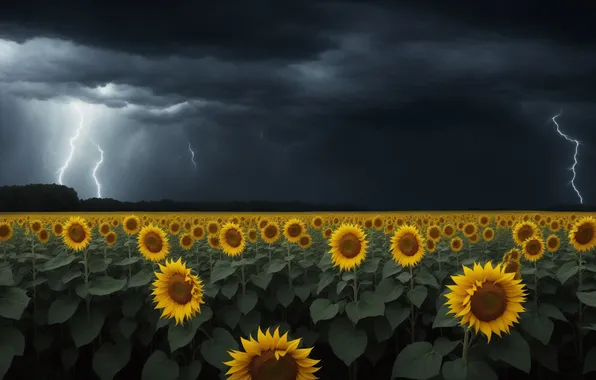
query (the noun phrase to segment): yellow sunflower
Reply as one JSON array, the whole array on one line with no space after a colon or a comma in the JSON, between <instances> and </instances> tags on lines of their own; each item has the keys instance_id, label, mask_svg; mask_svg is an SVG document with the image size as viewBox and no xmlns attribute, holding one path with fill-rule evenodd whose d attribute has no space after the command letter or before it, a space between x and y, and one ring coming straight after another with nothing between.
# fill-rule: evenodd
<instances>
[{"instance_id":1,"label":"yellow sunflower","mask_svg":"<svg viewBox=\"0 0 596 380\"><path fill-rule=\"evenodd\" d=\"M199 241L203 239L205 236L205 231L203 227L198 225L195 225L192 229L192 236L195 240Z\"/></svg>"},{"instance_id":2,"label":"yellow sunflower","mask_svg":"<svg viewBox=\"0 0 596 380\"><path fill-rule=\"evenodd\" d=\"M429 226L427 230L427 237L435 242L437 242L440 240L441 236L441 231L439 227L434 225L433 226Z\"/></svg>"},{"instance_id":3,"label":"yellow sunflower","mask_svg":"<svg viewBox=\"0 0 596 380\"><path fill-rule=\"evenodd\" d=\"M428 238L430 239L426 239L426 248L429 253L432 253L436 251L436 242L432 239Z\"/></svg>"},{"instance_id":4,"label":"yellow sunflower","mask_svg":"<svg viewBox=\"0 0 596 380\"><path fill-rule=\"evenodd\" d=\"M458 237L454 237L450 242L450 248L452 252L458 252L462 250L463 246L463 241L462 239Z\"/></svg>"},{"instance_id":5,"label":"yellow sunflower","mask_svg":"<svg viewBox=\"0 0 596 380\"><path fill-rule=\"evenodd\" d=\"M12 227L9 223L3 222L1 223L0 224L0 241L4 242L10 240L13 235L13 229Z\"/></svg>"},{"instance_id":6,"label":"yellow sunflower","mask_svg":"<svg viewBox=\"0 0 596 380\"><path fill-rule=\"evenodd\" d=\"M462 231L465 236L469 238L476 234L477 230L477 226L473 223L467 223L463 226Z\"/></svg>"},{"instance_id":7,"label":"yellow sunflower","mask_svg":"<svg viewBox=\"0 0 596 380\"><path fill-rule=\"evenodd\" d=\"M273 222L270 222L264 227L260 230L261 234L261 237L266 243L271 244L275 243L279 238L280 236L280 232L279 225L275 222L271 221Z\"/></svg>"},{"instance_id":8,"label":"yellow sunflower","mask_svg":"<svg viewBox=\"0 0 596 380\"><path fill-rule=\"evenodd\" d=\"M138 217L132 215L124 218L122 223L125 233L132 236L132 235L136 235L139 231L141 226L141 223Z\"/></svg>"},{"instance_id":9,"label":"yellow sunflower","mask_svg":"<svg viewBox=\"0 0 596 380\"><path fill-rule=\"evenodd\" d=\"M194 243L194 241L190 234L186 234L186 233L182 235L181 235L179 239L179 245L185 250L190 250L192 247Z\"/></svg>"},{"instance_id":10,"label":"yellow sunflower","mask_svg":"<svg viewBox=\"0 0 596 380\"><path fill-rule=\"evenodd\" d=\"M490 223L490 217L487 215L482 215L478 218L478 222L481 227L487 227Z\"/></svg>"},{"instance_id":11,"label":"yellow sunflower","mask_svg":"<svg viewBox=\"0 0 596 380\"><path fill-rule=\"evenodd\" d=\"M220 239L218 235L209 235L207 241L208 239L208 244L209 244L211 248L218 249L222 248L221 247Z\"/></svg>"},{"instance_id":12,"label":"yellow sunflower","mask_svg":"<svg viewBox=\"0 0 596 380\"><path fill-rule=\"evenodd\" d=\"M552 232L557 232L560 230L561 226L561 225L558 220L553 220L552 222L551 220L549 227Z\"/></svg>"},{"instance_id":13,"label":"yellow sunflower","mask_svg":"<svg viewBox=\"0 0 596 380\"><path fill-rule=\"evenodd\" d=\"M40 242L44 244L48 242L50 238L50 234L49 233L46 229L42 229L37 233L37 237Z\"/></svg>"},{"instance_id":14,"label":"yellow sunflower","mask_svg":"<svg viewBox=\"0 0 596 380\"><path fill-rule=\"evenodd\" d=\"M366 257L368 244L367 238L361 226L350 224L342 224L339 228L332 233L329 241L331 258L334 266L339 266L340 270L350 270L360 265Z\"/></svg>"},{"instance_id":15,"label":"yellow sunflower","mask_svg":"<svg viewBox=\"0 0 596 380\"><path fill-rule=\"evenodd\" d=\"M392 252L393 260L403 267L413 266L419 263L422 259L424 255L424 244L417 227L405 225L398 228L391 239L391 244L390 251Z\"/></svg>"},{"instance_id":16,"label":"yellow sunflower","mask_svg":"<svg viewBox=\"0 0 596 380\"><path fill-rule=\"evenodd\" d=\"M549 235L546 241L546 247L549 252L554 252L558 250L560 246L560 238L556 235Z\"/></svg>"},{"instance_id":17,"label":"yellow sunflower","mask_svg":"<svg viewBox=\"0 0 596 380\"><path fill-rule=\"evenodd\" d=\"M207 225L207 230L208 234L213 235L219 234L220 226L219 222L215 221L209 221Z\"/></svg>"},{"instance_id":18,"label":"yellow sunflower","mask_svg":"<svg viewBox=\"0 0 596 380\"><path fill-rule=\"evenodd\" d=\"M57 237L62 236L64 230L64 226L60 223L57 222L52 225L52 230L53 234Z\"/></svg>"},{"instance_id":19,"label":"yellow sunflower","mask_svg":"<svg viewBox=\"0 0 596 380\"><path fill-rule=\"evenodd\" d=\"M243 230L239 225L234 223L228 222L223 225L220 231L219 235L219 239L223 252L232 257L239 255L245 250L246 245L246 241Z\"/></svg>"},{"instance_id":20,"label":"yellow sunflower","mask_svg":"<svg viewBox=\"0 0 596 380\"><path fill-rule=\"evenodd\" d=\"M531 262L534 262L540 259L544 256L545 249L545 245L543 239L537 236L535 236L530 238L525 241L522 246L522 251L525 259Z\"/></svg>"},{"instance_id":21,"label":"yellow sunflower","mask_svg":"<svg viewBox=\"0 0 596 380\"><path fill-rule=\"evenodd\" d=\"M318 216L316 216L312 219L311 224L314 228L318 229L322 228L323 224L323 220L322 217Z\"/></svg>"},{"instance_id":22,"label":"yellow sunflower","mask_svg":"<svg viewBox=\"0 0 596 380\"><path fill-rule=\"evenodd\" d=\"M507 273L513 273L514 275L514 280L520 280L521 278L521 265L519 261L513 260L511 260L505 263L504 272Z\"/></svg>"},{"instance_id":23,"label":"yellow sunflower","mask_svg":"<svg viewBox=\"0 0 596 380\"><path fill-rule=\"evenodd\" d=\"M84 249L90 244L91 238L91 230L84 218L78 217L71 217L64 226L64 230L62 236L64 243L67 247L75 251L79 251Z\"/></svg>"},{"instance_id":24,"label":"yellow sunflower","mask_svg":"<svg viewBox=\"0 0 596 380\"><path fill-rule=\"evenodd\" d=\"M108 223L102 223L99 228L99 233L103 236L105 237L111 230L111 225Z\"/></svg>"},{"instance_id":25,"label":"yellow sunflower","mask_svg":"<svg viewBox=\"0 0 596 380\"><path fill-rule=\"evenodd\" d=\"M569 232L569 241L576 251L583 252L588 251L596 247L596 219L590 216L586 217L583 217L575 221Z\"/></svg>"},{"instance_id":26,"label":"yellow sunflower","mask_svg":"<svg viewBox=\"0 0 596 380\"><path fill-rule=\"evenodd\" d=\"M488 227L483 230L483 239L488 242L493 240L495 235L494 231L492 228Z\"/></svg>"},{"instance_id":27,"label":"yellow sunflower","mask_svg":"<svg viewBox=\"0 0 596 380\"><path fill-rule=\"evenodd\" d=\"M513 230L513 238L514 242L518 245L523 245L524 241L538 234L539 230L538 226L534 222L524 221L526 222L517 223Z\"/></svg>"},{"instance_id":28,"label":"yellow sunflower","mask_svg":"<svg viewBox=\"0 0 596 380\"><path fill-rule=\"evenodd\" d=\"M112 246L116 243L117 239L117 236L115 232L114 231L110 231L104 238L105 242L107 246Z\"/></svg>"},{"instance_id":29,"label":"yellow sunflower","mask_svg":"<svg viewBox=\"0 0 596 380\"><path fill-rule=\"evenodd\" d=\"M326 228L323 233L323 235L325 239L329 239L332 235L333 234L333 230L330 228Z\"/></svg>"},{"instance_id":30,"label":"yellow sunflower","mask_svg":"<svg viewBox=\"0 0 596 380\"><path fill-rule=\"evenodd\" d=\"M169 243L165 231L153 225L149 225L142 228L140 231L137 239L138 243L138 248L141 254L149 261L157 262L163 260L169 253Z\"/></svg>"},{"instance_id":31,"label":"yellow sunflower","mask_svg":"<svg viewBox=\"0 0 596 380\"><path fill-rule=\"evenodd\" d=\"M455 235L456 231L455 227L453 225L449 224L448 224L443 227L442 232L443 235L448 238L452 238Z\"/></svg>"},{"instance_id":32,"label":"yellow sunflower","mask_svg":"<svg viewBox=\"0 0 596 380\"><path fill-rule=\"evenodd\" d=\"M37 233L43 228L43 225L41 221L39 220L34 220L30 222L30 227L32 232Z\"/></svg>"},{"instance_id":33,"label":"yellow sunflower","mask_svg":"<svg viewBox=\"0 0 596 380\"><path fill-rule=\"evenodd\" d=\"M292 243L298 243L300 238L306 231L306 227L304 222L296 218L290 218L284 225L284 229L283 233L287 240Z\"/></svg>"},{"instance_id":34,"label":"yellow sunflower","mask_svg":"<svg viewBox=\"0 0 596 380\"><path fill-rule=\"evenodd\" d=\"M452 291L445 295L448 300L446 304L450 309L448 314L455 314L456 318L461 318L460 325L475 329L476 334L480 331L486 336L489 342L493 333L499 336L503 333L509 333L513 324L518 322L520 313L526 311L522 305L525 300L524 284L519 280L514 279L515 273L505 273L504 267L500 264L494 266L489 262L482 266L475 263L473 269L463 266L464 274L451 277L455 284L447 287Z\"/></svg>"},{"instance_id":35,"label":"yellow sunflower","mask_svg":"<svg viewBox=\"0 0 596 380\"><path fill-rule=\"evenodd\" d=\"M310 235L306 234L305 234L301 236L298 243L301 248L305 249L310 247L312 243L312 239Z\"/></svg>"},{"instance_id":36,"label":"yellow sunflower","mask_svg":"<svg viewBox=\"0 0 596 380\"><path fill-rule=\"evenodd\" d=\"M255 229L253 228L252 228L248 230L247 235L248 241L252 242L250 243L255 243L257 240L257 233Z\"/></svg>"},{"instance_id":37,"label":"yellow sunflower","mask_svg":"<svg viewBox=\"0 0 596 380\"><path fill-rule=\"evenodd\" d=\"M320 361L308 358L313 348L298 348L302 339L288 340L288 333L280 335L278 327L272 334L268 328L264 334L259 326L256 341L250 335L248 340L240 338L244 351L231 350L229 354L233 360L222 363L231 368L226 373L228 380L313 380L318 378L314 375L321 367L315 367Z\"/></svg>"},{"instance_id":38,"label":"yellow sunflower","mask_svg":"<svg viewBox=\"0 0 596 380\"><path fill-rule=\"evenodd\" d=\"M157 280L153 282L154 289L152 293L154 297L155 309L163 309L161 318L175 319L176 325L183 324L184 321L193 317L200 312L200 306L204 303L203 298L203 281L196 275L192 274L191 269L186 267L179 257L178 261L166 260L165 265L159 264L160 271L155 273Z\"/></svg>"}]
</instances>

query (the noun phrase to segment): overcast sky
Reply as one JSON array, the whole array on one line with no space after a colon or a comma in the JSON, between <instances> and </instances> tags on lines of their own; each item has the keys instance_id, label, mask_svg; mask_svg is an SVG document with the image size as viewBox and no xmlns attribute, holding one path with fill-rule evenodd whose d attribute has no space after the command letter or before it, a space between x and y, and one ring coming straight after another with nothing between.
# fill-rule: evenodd
<instances>
[{"instance_id":1,"label":"overcast sky","mask_svg":"<svg viewBox=\"0 0 596 380\"><path fill-rule=\"evenodd\" d=\"M224 6L216 2L165 2L158 7L152 2L133 7L98 5L61 6L59 1L39 3L8 1L0 7L0 185L58 182L58 172L70 155L69 139L75 135L82 116L84 121L69 166L63 171L63 183L74 188L82 199L98 195L92 173L103 149L105 158L96 171L102 196L128 201L169 199L199 201L261 200L348 203L381 209L506 207L511 208L536 208L579 201L571 185L574 145L559 136L550 118L561 109L560 130L581 141L576 183L586 203L596 204L596 181L592 172L596 162L596 46L595 5L576 5L589 2L524 2L524 7L508 1L458 1L447 8L444 1L287 1L236 1Z\"/></svg>"}]
</instances>

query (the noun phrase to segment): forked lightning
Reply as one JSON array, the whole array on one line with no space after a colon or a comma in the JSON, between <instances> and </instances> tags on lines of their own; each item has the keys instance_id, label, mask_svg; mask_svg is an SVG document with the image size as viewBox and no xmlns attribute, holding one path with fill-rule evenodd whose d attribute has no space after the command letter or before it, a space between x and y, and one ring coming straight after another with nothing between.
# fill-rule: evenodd
<instances>
[{"instance_id":1,"label":"forked lightning","mask_svg":"<svg viewBox=\"0 0 596 380\"><path fill-rule=\"evenodd\" d=\"M562 110L558 114L551 118L556 127L557 132L563 137L567 140L575 144L574 162L570 169L572 171L573 175L570 183L579 198L581 204L583 204L583 199L580 193L575 184L576 172L575 168L578 163L578 159L577 159L580 142L577 140L573 139L562 132L559 125L556 120L562 114Z\"/></svg>"},{"instance_id":2,"label":"forked lightning","mask_svg":"<svg viewBox=\"0 0 596 380\"><path fill-rule=\"evenodd\" d=\"M190 141L188 144L188 149L191 154L191 160L196 170L197 166L197 165L194 159L195 155L195 153L192 149Z\"/></svg>"},{"instance_id":3,"label":"forked lightning","mask_svg":"<svg viewBox=\"0 0 596 380\"><path fill-rule=\"evenodd\" d=\"M100 155L100 159L96 164L92 173L94 179L96 184L97 190L97 198L102 198L101 193L101 185L98 180L96 173L98 169L103 162L104 158L104 152L99 145L100 144L96 144L98 151L99 149Z\"/></svg>"},{"instance_id":4,"label":"forked lightning","mask_svg":"<svg viewBox=\"0 0 596 380\"><path fill-rule=\"evenodd\" d=\"M84 119L83 114L81 110L77 104L73 104L80 117L79 125L74 136L70 138L70 151L69 155L61 168L57 171L58 177L58 184L63 185L62 179L65 171L68 167L72 159L73 155L75 151L75 144L79 137L84 124Z\"/></svg>"}]
</instances>

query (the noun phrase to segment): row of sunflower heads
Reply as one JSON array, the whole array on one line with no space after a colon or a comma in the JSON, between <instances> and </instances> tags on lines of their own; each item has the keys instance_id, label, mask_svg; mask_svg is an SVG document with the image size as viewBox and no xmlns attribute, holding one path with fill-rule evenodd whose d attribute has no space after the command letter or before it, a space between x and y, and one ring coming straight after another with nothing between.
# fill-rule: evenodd
<instances>
[{"instance_id":1,"label":"row of sunflower heads","mask_svg":"<svg viewBox=\"0 0 596 380\"><path fill-rule=\"evenodd\" d=\"M515 323L519 323L520 314L526 311L522 305L526 300L525 284L523 284L518 271L520 255L518 251L513 250L508 253L507 263L503 262L495 265L490 261L483 265L475 263L472 269L463 265L463 274L452 276L454 284L447 286L450 291L446 295L446 305L449 310L447 314L452 314L459 319L459 324L467 329L473 330L476 334L480 332L484 334L489 342L494 334L501 338L503 333L509 334L511 328Z\"/></svg>"}]
</instances>

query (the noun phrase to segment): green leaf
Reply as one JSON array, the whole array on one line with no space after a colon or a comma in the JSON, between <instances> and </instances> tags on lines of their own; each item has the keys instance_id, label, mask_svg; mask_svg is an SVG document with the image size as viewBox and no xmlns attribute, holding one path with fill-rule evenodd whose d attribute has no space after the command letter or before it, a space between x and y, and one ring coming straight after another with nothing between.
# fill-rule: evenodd
<instances>
[{"instance_id":1,"label":"green leaf","mask_svg":"<svg viewBox=\"0 0 596 380\"><path fill-rule=\"evenodd\" d=\"M402 285L398 285L393 278L385 278L380 281L375 290L376 294L380 296L386 302L390 302L395 300L399 298L403 294L404 288Z\"/></svg>"},{"instance_id":2,"label":"green leaf","mask_svg":"<svg viewBox=\"0 0 596 380\"><path fill-rule=\"evenodd\" d=\"M271 274L277 273L284 269L286 267L287 263L286 261L278 258L274 259L270 262L271 263L266 264L265 269L266 273Z\"/></svg>"},{"instance_id":3,"label":"green leaf","mask_svg":"<svg viewBox=\"0 0 596 380\"><path fill-rule=\"evenodd\" d=\"M11 267L7 266L0 268L0 286L13 286L16 284L15 283Z\"/></svg>"},{"instance_id":4,"label":"green leaf","mask_svg":"<svg viewBox=\"0 0 596 380\"><path fill-rule=\"evenodd\" d=\"M215 265L213 269L210 274L210 282L213 284L217 282L225 279L229 277L235 273L237 268L229 266L225 266L222 264L218 265Z\"/></svg>"},{"instance_id":5,"label":"green leaf","mask_svg":"<svg viewBox=\"0 0 596 380\"><path fill-rule=\"evenodd\" d=\"M118 345L116 345L110 342L106 342L93 354L92 365L95 372L100 379L101 380L112 380L128 363L130 358L131 348L128 343L123 342Z\"/></svg>"},{"instance_id":6,"label":"green leaf","mask_svg":"<svg viewBox=\"0 0 596 380\"><path fill-rule=\"evenodd\" d=\"M402 272L396 277L402 284L408 282L412 277L411 273L409 272Z\"/></svg>"},{"instance_id":7,"label":"green leaf","mask_svg":"<svg viewBox=\"0 0 596 380\"><path fill-rule=\"evenodd\" d=\"M432 326L433 329L438 328L442 328L453 327L458 325L458 320L453 313L448 315L449 309L447 306L444 305L438 310Z\"/></svg>"},{"instance_id":8,"label":"green leaf","mask_svg":"<svg viewBox=\"0 0 596 380\"><path fill-rule=\"evenodd\" d=\"M240 312L245 315L255 308L258 300L258 296L256 292L251 289L247 289L245 294L239 293L237 299L237 306Z\"/></svg>"},{"instance_id":9,"label":"green leaf","mask_svg":"<svg viewBox=\"0 0 596 380\"><path fill-rule=\"evenodd\" d=\"M256 332L260 324L261 320L261 316L260 312L256 310L252 310L251 312L246 315L242 315L240 319L239 324L240 328L245 335L248 335Z\"/></svg>"},{"instance_id":10,"label":"green leaf","mask_svg":"<svg viewBox=\"0 0 596 380\"><path fill-rule=\"evenodd\" d=\"M418 285L411 289L409 290L407 294L408 299L409 299L412 304L419 308L421 307L428 294L428 290L427 288L423 286Z\"/></svg>"},{"instance_id":11,"label":"green leaf","mask_svg":"<svg viewBox=\"0 0 596 380\"><path fill-rule=\"evenodd\" d=\"M584 304L592 307L596 307L596 291L592 291L594 292L577 292L576 294L579 300Z\"/></svg>"},{"instance_id":12,"label":"green leaf","mask_svg":"<svg viewBox=\"0 0 596 380\"><path fill-rule=\"evenodd\" d=\"M330 327L328 333L328 340L334 354L346 364L346 366L349 366L365 352L367 344L367 336L365 332L355 327L349 320L344 317L339 317Z\"/></svg>"},{"instance_id":13,"label":"green leaf","mask_svg":"<svg viewBox=\"0 0 596 380\"><path fill-rule=\"evenodd\" d=\"M390 324L392 329L394 330L409 317L410 313L410 309L397 304L389 304L391 305L386 305L385 310L385 314Z\"/></svg>"},{"instance_id":14,"label":"green leaf","mask_svg":"<svg viewBox=\"0 0 596 380\"><path fill-rule=\"evenodd\" d=\"M142 380L176 380L179 374L179 365L173 360L169 359L166 353L160 350L155 350L147 360L144 365L141 376Z\"/></svg>"},{"instance_id":15,"label":"green leaf","mask_svg":"<svg viewBox=\"0 0 596 380\"><path fill-rule=\"evenodd\" d=\"M466 380L468 375L467 366L463 359L459 358L452 361L446 361L443 365L442 370L442 374L445 380Z\"/></svg>"},{"instance_id":16,"label":"green leaf","mask_svg":"<svg viewBox=\"0 0 596 380\"><path fill-rule=\"evenodd\" d=\"M57 269L68 265L72 263L78 256L71 254L67 251L62 251L56 256L52 258L39 268L39 271L42 272L52 271Z\"/></svg>"},{"instance_id":17,"label":"green leaf","mask_svg":"<svg viewBox=\"0 0 596 380\"><path fill-rule=\"evenodd\" d=\"M415 282L421 285L426 285L431 286L437 289L441 288L440 287L438 283L436 278L430 273L424 269L421 269L415 276Z\"/></svg>"},{"instance_id":18,"label":"green leaf","mask_svg":"<svg viewBox=\"0 0 596 380\"><path fill-rule=\"evenodd\" d=\"M194 380L198 379L200 374L202 370L202 361L198 360L193 360L188 366L180 367L180 375L177 380Z\"/></svg>"},{"instance_id":19,"label":"green leaf","mask_svg":"<svg viewBox=\"0 0 596 380\"><path fill-rule=\"evenodd\" d=\"M294 299L295 296L294 291L290 286L290 285L284 282L279 285L276 290L276 294L278 300L282 306L287 307L291 304Z\"/></svg>"},{"instance_id":20,"label":"green leaf","mask_svg":"<svg viewBox=\"0 0 596 380\"><path fill-rule=\"evenodd\" d=\"M310 314L312 319L315 324L319 321L332 319L336 316L339 311L339 304L334 304L330 301L326 299L317 299L313 301L310 307Z\"/></svg>"},{"instance_id":21,"label":"green leaf","mask_svg":"<svg viewBox=\"0 0 596 380\"><path fill-rule=\"evenodd\" d=\"M72 317L76 311L80 302L80 298L73 297L66 295L62 295L55 299L50 306L48 312L48 324L51 325L55 324L64 323Z\"/></svg>"},{"instance_id":22,"label":"green leaf","mask_svg":"<svg viewBox=\"0 0 596 380\"><path fill-rule=\"evenodd\" d=\"M128 292L129 293L123 299L122 308L122 312L124 316L132 318L136 316L136 315L142 307L144 303L144 299L140 294Z\"/></svg>"},{"instance_id":23,"label":"green leaf","mask_svg":"<svg viewBox=\"0 0 596 380\"><path fill-rule=\"evenodd\" d=\"M201 345L201 353L206 362L223 371L228 367L222 363L233 359L229 355L228 351L238 349L238 344L232 335L226 330L222 328L216 327L213 331L211 338L204 341Z\"/></svg>"},{"instance_id":24,"label":"green leaf","mask_svg":"<svg viewBox=\"0 0 596 380\"><path fill-rule=\"evenodd\" d=\"M538 307L538 314L541 315L549 317L549 318L558 320L563 321L567 321L566 317L563 314L558 308L551 304L545 303L540 303Z\"/></svg>"},{"instance_id":25,"label":"green leaf","mask_svg":"<svg viewBox=\"0 0 596 380\"><path fill-rule=\"evenodd\" d=\"M579 269L579 268L576 262L571 261L565 263L557 270L556 275L556 276L562 284L566 283L568 279L574 276L578 273Z\"/></svg>"},{"instance_id":26,"label":"green leaf","mask_svg":"<svg viewBox=\"0 0 596 380\"><path fill-rule=\"evenodd\" d=\"M531 369L531 359L530 348L526 340L516 331L512 330L510 334L505 335L500 339L496 340L490 344L491 349L490 356L495 360L500 360L516 368L529 374Z\"/></svg>"},{"instance_id":27,"label":"green leaf","mask_svg":"<svg viewBox=\"0 0 596 380\"><path fill-rule=\"evenodd\" d=\"M79 348L88 344L94 340L99 334L103 326L105 319L104 314L99 310L92 308L89 318L85 310L79 310L73 317L68 320L68 324L70 328L71 334L76 347Z\"/></svg>"},{"instance_id":28,"label":"green leaf","mask_svg":"<svg viewBox=\"0 0 596 380\"><path fill-rule=\"evenodd\" d=\"M113 265L118 266L126 266L131 265L139 261L142 258L139 256L134 256L132 257L123 259L113 263Z\"/></svg>"},{"instance_id":29,"label":"green leaf","mask_svg":"<svg viewBox=\"0 0 596 380\"><path fill-rule=\"evenodd\" d=\"M103 276L94 278L92 281L89 288L89 294L97 296L104 296L112 294L117 292L124 288L126 284L127 280L125 279L117 279L107 276Z\"/></svg>"},{"instance_id":30,"label":"green leaf","mask_svg":"<svg viewBox=\"0 0 596 380\"><path fill-rule=\"evenodd\" d=\"M136 330L138 326L137 322L134 318L122 317L124 318L120 319L118 325L120 333L128 340L131 336Z\"/></svg>"},{"instance_id":31,"label":"green leaf","mask_svg":"<svg viewBox=\"0 0 596 380\"><path fill-rule=\"evenodd\" d=\"M128 284L128 288L133 288L145 286L149 284L154 278L154 272L144 271L143 270L139 272L132 276Z\"/></svg>"},{"instance_id":32,"label":"green leaf","mask_svg":"<svg viewBox=\"0 0 596 380\"><path fill-rule=\"evenodd\" d=\"M435 352L431 343L427 342L415 342L405 347L399 354L394 362L391 379L401 377L410 379L423 380L429 379L436 376L440 373L442 361L442 356Z\"/></svg>"},{"instance_id":33,"label":"green leaf","mask_svg":"<svg viewBox=\"0 0 596 380\"><path fill-rule=\"evenodd\" d=\"M174 352L176 350L189 344L193 339L199 326L195 323L193 323L194 318L193 320L188 321L182 325L170 324L168 328L168 340L170 347L170 352Z\"/></svg>"},{"instance_id":34,"label":"green leaf","mask_svg":"<svg viewBox=\"0 0 596 380\"><path fill-rule=\"evenodd\" d=\"M554 324L547 316L539 315L535 311L527 310L529 311L523 314L520 322L521 328L533 337L539 340L543 345L547 345L550 341L554 328Z\"/></svg>"},{"instance_id":35,"label":"green leaf","mask_svg":"<svg viewBox=\"0 0 596 380\"><path fill-rule=\"evenodd\" d=\"M366 291L361 294L357 302L351 302L346 305L345 311L349 319L355 324L357 324L359 320L369 317L381 316L384 315L385 309L384 299L369 291Z\"/></svg>"},{"instance_id":36,"label":"green leaf","mask_svg":"<svg viewBox=\"0 0 596 380\"><path fill-rule=\"evenodd\" d=\"M265 272L258 275L252 275L251 278L252 283L258 287L264 290L266 290L271 281L273 275Z\"/></svg>"},{"instance_id":37,"label":"green leaf","mask_svg":"<svg viewBox=\"0 0 596 380\"><path fill-rule=\"evenodd\" d=\"M320 294L323 289L324 289L334 281L335 277L334 273L329 272L325 272L321 274L319 282L317 286L317 294Z\"/></svg>"},{"instance_id":38,"label":"green leaf","mask_svg":"<svg viewBox=\"0 0 596 380\"><path fill-rule=\"evenodd\" d=\"M22 332L16 328L11 326L4 326L0 328L0 347L9 347L12 349L13 355L18 356L23 356L25 349L25 338Z\"/></svg>"},{"instance_id":39,"label":"green leaf","mask_svg":"<svg viewBox=\"0 0 596 380\"><path fill-rule=\"evenodd\" d=\"M381 258L369 258L371 259L367 259L361 266L360 265L359 272L368 273L376 273L379 265L380 259Z\"/></svg>"},{"instance_id":40,"label":"green leaf","mask_svg":"<svg viewBox=\"0 0 596 380\"><path fill-rule=\"evenodd\" d=\"M395 261L391 260L389 260L384 264L382 272L382 278L384 279L394 275L402 271L402 267L398 265Z\"/></svg>"},{"instance_id":41,"label":"green leaf","mask_svg":"<svg viewBox=\"0 0 596 380\"><path fill-rule=\"evenodd\" d=\"M394 330L391 325L387 318L383 316L381 317L375 318L373 326L374 333L376 339L378 343L385 341L393 336Z\"/></svg>"},{"instance_id":42,"label":"green leaf","mask_svg":"<svg viewBox=\"0 0 596 380\"><path fill-rule=\"evenodd\" d=\"M0 288L0 316L11 319L20 320L23 313L29 303L30 299L24 290L16 287L8 287L4 288Z\"/></svg>"},{"instance_id":43,"label":"green leaf","mask_svg":"<svg viewBox=\"0 0 596 380\"><path fill-rule=\"evenodd\" d=\"M298 285L294 286L294 291L295 293L302 302L304 302L307 300L311 293L311 287L308 283L304 285Z\"/></svg>"},{"instance_id":44,"label":"green leaf","mask_svg":"<svg viewBox=\"0 0 596 380\"><path fill-rule=\"evenodd\" d=\"M596 346L593 346L587 353L584 359L583 375L584 374L596 371Z\"/></svg>"},{"instance_id":45,"label":"green leaf","mask_svg":"<svg viewBox=\"0 0 596 380\"><path fill-rule=\"evenodd\" d=\"M228 278L224 284L222 285L220 290L221 292L226 298L231 299L233 298L237 291L239 286L239 280L236 278Z\"/></svg>"},{"instance_id":46,"label":"green leaf","mask_svg":"<svg viewBox=\"0 0 596 380\"><path fill-rule=\"evenodd\" d=\"M61 359L62 365L64 370L68 370L72 368L76 363L78 359L78 351L79 350L74 347L68 347L62 350Z\"/></svg>"},{"instance_id":47,"label":"green leaf","mask_svg":"<svg viewBox=\"0 0 596 380\"><path fill-rule=\"evenodd\" d=\"M233 330L237 326L242 314L240 312L235 306L227 306L222 308L221 308L219 313L217 317L221 319L229 328Z\"/></svg>"},{"instance_id":48,"label":"green leaf","mask_svg":"<svg viewBox=\"0 0 596 380\"><path fill-rule=\"evenodd\" d=\"M0 378L4 378L11 366L13 358L15 355L13 350L11 346L5 345L0 345Z\"/></svg>"},{"instance_id":49,"label":"green leaf","mask_svg":"<svg viewBox=\"0 0 596 380\"><path fill-rule=\"evenodd\" d=\"M74 268L72 268L62 276L62 280L64 284L67 284L73 280L82 276L82 272L78 269Z\"/></svg>"},{"instance_id":50,"label":"green leaf","mask_svg":"<svg viewBox=\"0 0 596 380\"><path fill-rule=\"evenodd\" d=\"M471 380L479 379L486 380L498 380L498 377L490 365L483 361L468 361L467 367L468 379Z\"/></svg>"},{"instance_id":51,"label":"green leaf","mask_svg":"<svg viewBox=\"0 0 596 380\"><path fill-rule=\"evenodd\" d=\"M451 341L445 338L441 337L440 337L435 340L433 347L433 350L437 353L442 356L446 356L449 354L459 345L460 341Z\"/></svg>"}]
</instances>

